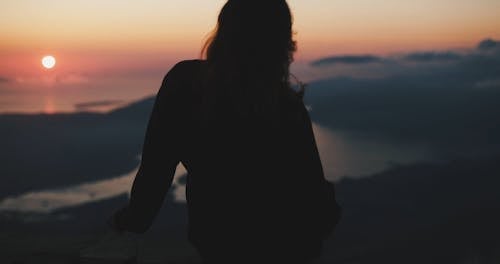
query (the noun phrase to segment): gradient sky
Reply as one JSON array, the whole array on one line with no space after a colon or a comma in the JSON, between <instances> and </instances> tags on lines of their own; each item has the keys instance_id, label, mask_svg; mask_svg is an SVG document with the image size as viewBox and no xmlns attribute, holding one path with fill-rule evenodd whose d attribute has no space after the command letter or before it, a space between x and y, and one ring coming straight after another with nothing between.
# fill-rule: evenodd
<instances>
[{"instance_id":1,"label":"gradient sky","mask_svg":"<svg viewBox=\"0 0 500 264\"><path fill-rule=\"evenodd\" d=\"M199 57L200 48L207 34L215 24L217 14L225 0L106 0L69 1L65 0L1 0L0 5L0 75L4 78L35 75L42 70L39 59L45 54L54 54L58 60L58 70L68 72L84 72L88 74L107 74L129 72L146 73L163 65L170 65L180 59ZM327 0L288 0L295 17L295 29L299 43L298 60L306 61L336 54L358 54L365 53L384 54L414 50L433 50L471 47L484 38L500 38L500 0L351 0L347 1Z\"/></svg>"},{"instance_id":2,"label":"gradient sky","mask_svg":"<svg viewBox=\"0 0 500 264\"><path fill-rule=\"evenodd\" d=\"M210 30L214 27L217 15L225 0L93 0L79 1L57 0L1 0L0 5L0 90L16 90L47 83L50 87L55 82L66 85L94 86L102 89L118 82L110 78L122 78L120 85L130 87L156 87L159 79L177 60L199 58L201 48ZM323 57L342 54L372 54L383 55L423 50L427 51L472 48L480 41L486 38L500 39L500 1L495 0L294 0L289 0L295 19L294 27L299 45L296 61L304 63ZM45 54L53 54L59 62L50 72L42 68L40 61ZM93 82L101 77L99 85Z\"/></svg>"}]
</instances>

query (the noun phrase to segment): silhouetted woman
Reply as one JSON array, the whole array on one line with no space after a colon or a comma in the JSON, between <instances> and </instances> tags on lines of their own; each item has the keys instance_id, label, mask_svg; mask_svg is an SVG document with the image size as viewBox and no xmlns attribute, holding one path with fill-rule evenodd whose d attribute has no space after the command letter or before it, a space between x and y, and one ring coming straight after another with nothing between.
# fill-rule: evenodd
<instances>
[{"instance_id":1,"label":"silhouetted woman","mask_svg":"<svg viewBox=\"0 0 500 264\"><path fill-rule=\"evenodd\" d=\"M141 166L134 182L128 206L117 212L114 219L116 228L141 233L148 229L162 204L163 199L171 184L176 167L180 161L188 171L186 191L189 225L189 238L206 263L304 263L320 254L323 239L333 230L339 215L334 196L333 185L325 180L308 113L299 95L291 89L289 81L289 67L296 47L292 37L292 16L285 0L229 0L221 10L216 30L205 46L206 60L183 61L174 66L166 76L160 89L150 118L143 149Z\"/></svg>"}]
</instances>

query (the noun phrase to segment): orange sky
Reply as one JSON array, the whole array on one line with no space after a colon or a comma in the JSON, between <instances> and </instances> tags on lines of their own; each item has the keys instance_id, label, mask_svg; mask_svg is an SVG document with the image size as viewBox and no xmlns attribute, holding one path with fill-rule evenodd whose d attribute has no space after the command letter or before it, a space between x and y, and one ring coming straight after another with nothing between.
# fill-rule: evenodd
<instances>
[{"instance_id":1,"label":"orange sky","mask_svg":"<svg viewBox=\"0 0 500 264\"><path fill-rule=\"evenodd\" d=\"M90 74L130 71L144 72L162 65L170 65L178 60L198 57L204 39L214 24L219 9L225 1L221 0L151 0L137 1L97 0L77 1L55 0L1 0L0 5L0 76L17 76L37 74L41 71L39 59L46 54L53 54L59 60L55 70L67 72L84 72ZM472 47L485 37L500 38L500 0L355 0L347 1L325 0L288 0L295 17L295 28L299 45L298 60L310 60L335 54L354 54L367 53L384 54L414 50L429 50Z\"/></svg>"}]
</instances>

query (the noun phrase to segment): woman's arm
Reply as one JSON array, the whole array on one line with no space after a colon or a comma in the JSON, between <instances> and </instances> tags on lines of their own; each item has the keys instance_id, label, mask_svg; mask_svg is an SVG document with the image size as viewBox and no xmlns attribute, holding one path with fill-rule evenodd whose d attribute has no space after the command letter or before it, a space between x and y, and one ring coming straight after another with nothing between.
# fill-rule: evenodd
<instances>
[{"instance_id":1,"label":"woman's arm","mask_svg":"<svg viewBox=\"0 0 500 264\"><path fill-rule=\"evenodd\" d=\"M171 186L176 167L180 160L180 136L183 135L179 131L181 117L179 93L182 85L182 76L179 71L179 63L165 77L156 98L146 131L140 167L133 183L129 204L117 212L113 218L113 225L119 230L141 233L145 232L149 228L162 205L166 193Z\"/></svg>"},{"instance_id":2,"label":"woman's arm","mask_svg":"<svg viewBox=\"0 0 500 264\"><path fill-rule=\"evenodd\" d=\"M317 219L316 228L319 228L318 233L325 238L333 232L341 216L342 211L336 200L335 189L334 183L330 182L325 179L319 153L316 142L310 117L306 108L301 102L301 112L302 128L299 137L303 139L301 146L302 159L304 162L304 175L308 175L308 181L303 183L307 186L309 183L310 196L316 198L316 214Z\"/></svg>"}]
</instances>

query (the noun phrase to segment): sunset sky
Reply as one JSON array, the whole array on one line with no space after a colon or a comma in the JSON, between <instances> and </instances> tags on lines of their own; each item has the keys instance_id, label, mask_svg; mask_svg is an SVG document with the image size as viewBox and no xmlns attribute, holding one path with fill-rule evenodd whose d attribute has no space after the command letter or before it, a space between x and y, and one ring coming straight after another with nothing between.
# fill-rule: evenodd
<instances>
[{"instance_id":1,"label":"sunset sky","mask_svg":"<svg viewBox=\"0 0 500 264\"><path fill-rule=\"evenodd\" d=\"M157 78L178 60L199 57L202 44L215 23L218 12L225 0L148 0L138 1L96 0L78 1L56 0L1 0L0 8L0 80L29 80L47 74L41 66L40 60L44 55L51 54L59 61L53 70L69 82L78 82L89 76L117 76L122 75ZM471 48L484 38L500 39L500 0L353 0L347 1L325 0L289 0L295 19L296 38L299 44L299 51L296 57L297 61L306 62L327 56L342 54L390 54L411 51Z\"/></svg>"}]
</instances>

